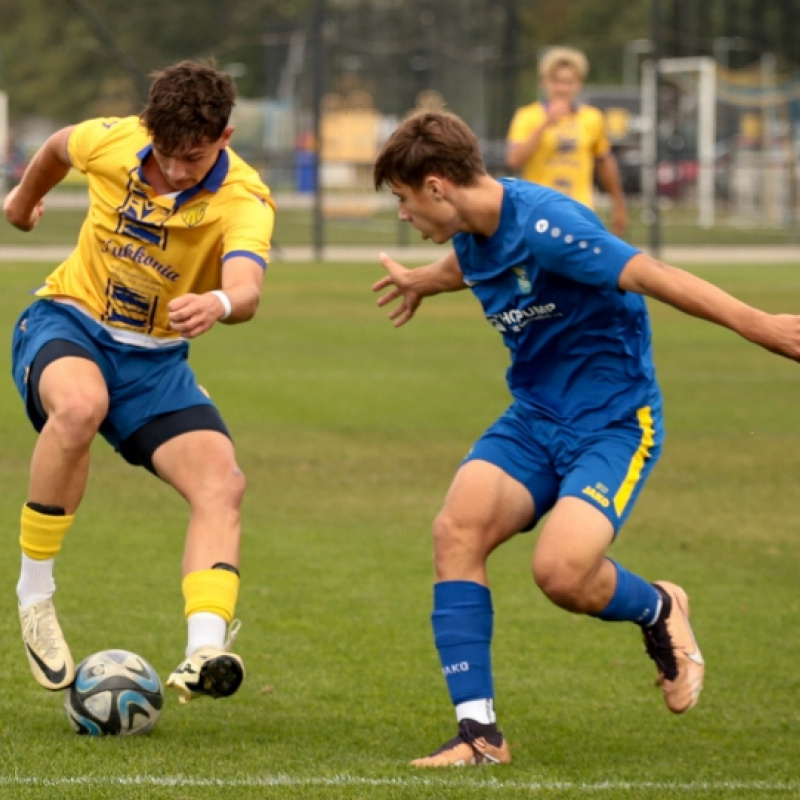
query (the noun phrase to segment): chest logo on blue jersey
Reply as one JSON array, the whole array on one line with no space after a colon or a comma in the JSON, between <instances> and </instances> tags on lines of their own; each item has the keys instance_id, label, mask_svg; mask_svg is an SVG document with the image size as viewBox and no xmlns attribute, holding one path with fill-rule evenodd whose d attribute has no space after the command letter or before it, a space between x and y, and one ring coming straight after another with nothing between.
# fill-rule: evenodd
<instances>
[{"instance_id":1,"label":"chest logo on blue jersey","mask_svg":"<svg viewBox=\"0 0 800 800\"><path fill-rule=\"evenodd\" d=\"M200 223L204 217L208 206L208 202L200 202L189 207L182 211L181 217L189 229Z\"/></svg>"},{"instance_id":2,"label":"chest logo on blue jersey","mask_svg":"<svg viewBox=\"0 0 800 800\"><path fill-rule=\"evenodd\" d=\"M520 292L526 295L532 293L532 283L524 267L520 266L516 266L512 268L512 270L516 277L518 286Z\"/></svg>"},{"instance_id":3,"label":"chest logo on blue jersey","mask_svg":"<svg viewBox=\"0 0 800 800\"><path fill-rule=\"evenodd\" d=\"M555 303L551 302L545 304L533 305L522 308L511 308L499 313L485 315L487 320L497 331L503 333L507 332L520 333L532 322L539 322L564 316Z\"/></svg>"}]
</instances>

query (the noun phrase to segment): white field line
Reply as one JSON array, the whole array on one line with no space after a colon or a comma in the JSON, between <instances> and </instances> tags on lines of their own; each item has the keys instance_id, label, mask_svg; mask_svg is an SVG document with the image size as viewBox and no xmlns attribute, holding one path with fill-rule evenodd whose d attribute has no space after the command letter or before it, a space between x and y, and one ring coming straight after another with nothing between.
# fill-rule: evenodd
<instances>
[{"instance_id":1,"label":"white field line","mask_svg":"<svg viewBox=\"0 0 800 800\"><path fill-rule=\"evenodd\" d=\"M85 775L48 778L19 775L0 775L0 786L32 787L105 786L146 786L162 788L221 788L316 787L430 787L444 789L469 787L474 789L504 791L513 790L552 792L564 791L597 794L625 792L635 794L644 790L689 794L700 792L748 792L800 794L800 780L787 782L759 781L700 781L678 782L638 781L609 781L589 782L500 780L493 777L486 779L476 776L474 780L453 776L451 780L446 778L416 776L393 778L371 778L343 775L303 778L282 774L233 778L204 778L180 775L168 776L149 775L115 776L89 774Z\"/></svg>"}]
</instances>

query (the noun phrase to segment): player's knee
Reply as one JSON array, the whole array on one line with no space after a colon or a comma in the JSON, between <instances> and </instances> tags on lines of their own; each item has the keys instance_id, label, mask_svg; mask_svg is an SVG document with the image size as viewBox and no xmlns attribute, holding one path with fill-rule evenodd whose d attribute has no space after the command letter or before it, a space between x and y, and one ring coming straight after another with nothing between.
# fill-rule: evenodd
<instances>
[{"instance_id":1,"label":"player's knee","mask_svg":"<svg viewBox=\"0 0 800 800\"><path fill-rule=\"evenodd\" d=\"M533 577L536 584L549 600L560 607L573 611L582 611L585 603L585 581L583 572L564 563L559 563L555 560L544 558L534 559L533 564Z\"/></svg>"},{"instance_id":2,"label":"player's knee","mask_svg":"<svg viewBox=\"0 0 800 800\"><path fill-rule=\"evenodd\" d=\"M452 572L453 568L465 566L471 568L485 560L486 554L483 550L479 533L473 528L459 522L446 511L442 511L435 519L433 527L434 561L435 572L440 579Z\"/></svg>"},{"instance_id":3,"label":"player's knee","mask_svg":"<svg viewBox=\"0 0 800 800\"><path fill-rule=\"evenodd\" d=\"M189 501L196 507L224 508L238 511L242 503L246 488L246 479L240 468L235 463L231 466L227 464L208 470L201 480L196 483Z\"/></svg>"},{"instance_id":4,"label":"player's knee","mask_svg":"<svg viewBox=\"0 0 800 800\"><path fill-rule=\"evenodd\" d=\"M229 489L230 495L229 495L231 504L237 509L241 506L247 486L247 482L246 477L237 464L229 475L231 479Z\"/></svg>"},{"instance_id":5,"label":"player's knee","mask_svg":"<svg viewBox=\"0 0 800 800\"><path fill-rule=\"evenodd\" d=\"M62 446L66 449L79 449L89 445L97 432L108 411L108 401L106 395L98 394L75 394L58 399L48 413L47 426L59 439Z\"/></svg>"},{"instance_id":6,"label":"player's knee","mask_svg":"<svg viewBox=\"0 0 800 800\"><path fill-rule=\"evenodd\" d=\"M246 488L246 480L244 474L238 466L235 465L231 468L226 468L212 483L212 488L209 495L217 505L233 509L237 509L241 506Z\"/></svg>"},{"instance_id":7,"label":"player's knee","mask_svg":"<svg viewBox=\"0 0 800 800\"><path fill-rule=\"evenodd\" d=\"M434 520L433 529L434 552L444 554L463 547L464 533L463 528L457 524L455 520L447 512L441 511Z\"/></svg>"}]
</instances>

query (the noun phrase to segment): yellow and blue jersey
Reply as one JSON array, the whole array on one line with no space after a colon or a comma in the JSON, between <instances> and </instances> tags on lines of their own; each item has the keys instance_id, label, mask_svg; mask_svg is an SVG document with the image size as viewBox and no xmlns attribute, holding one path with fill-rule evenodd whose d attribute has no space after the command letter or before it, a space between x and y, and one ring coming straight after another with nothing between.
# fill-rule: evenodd
<instances>
[{"instance_id":1,"label":"yellow and blue jersey","mask_svg":"<svg viewBox=\"0 0 800 800\"><path fill-rule=\"evenodd\" d=\"M187 293L201 293L220 288L223 262L230 257L244 255L266 268L274 222L274 206L270 193L255 171L229 148L222 151L214 166L200 184L173 196L157 195L143 177L142 164L153 149L149 135L137 117L92 119L77 125L69 136L69 155L73 166L87 176L90 205L75 250L48 278L36 295L70 302L105 326L117 340L148 347L177 343L181 336L169 326L167 304L174 298Z\"/></svg>"},{"instance_id":2,"label":"yellow and blue jersey","mask_svg":"<svg viewBox=\"0 0 800 800\"><path fill-rule=\"evenodd\" d=\"M619 291L618 280L623 268L638 250L609 233L593 211L557 191L521 180L502 179L504 194L499 228L488 238L460 232L454 238L454 247L465 281L481 303L487 320L500 332L512 358L506 377L512 397L539 418L588 430L601 430L612 422L634 418L644 406L660 415L661 399L652 356L650 323L644 298L636 293Z\"/></svg>"},{"instance_id":3,"label":"yellow and blue jersey","mask_svg":"<svg viewBox=\"0 0 800 800\"><path fill-rule=\"evenodd\" d=\"M525 163L521 171L521 178L560 191L588 206L593 208L593 183L595 160L607 156L611 148L606 134L604 117L599 109L586 105L578 105L572 112L545 129L537 149ZM539 101L517 110L512 120L507 137L509 144L519 144L529 139L535 130L543 125L547 116L547 106Z\"/></svg>"}]
</instances>

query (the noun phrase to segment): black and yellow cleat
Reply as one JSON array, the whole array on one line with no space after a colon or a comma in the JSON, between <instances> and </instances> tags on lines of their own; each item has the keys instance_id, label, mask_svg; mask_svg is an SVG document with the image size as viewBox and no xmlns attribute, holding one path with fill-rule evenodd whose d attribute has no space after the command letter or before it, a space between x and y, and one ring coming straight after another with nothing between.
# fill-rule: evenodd
<instances>
[{"instance_id":1,"label":"black and yellow cleat","mask_svg":"<svg viewBox=\"0 0 800 800\"><path fill-rule=\"evenodd\" d=\"M205 696L216 699L233 695L242 684L245 674L244 664L240 656L230 651L239 629L239 622L234 620L227 640L223 648L213 647L202 647L192 653L181 662L170 675L166 682L166 686L178 692L180 704L184 704L196 698Z\"/></svg>"}]
</instances>

